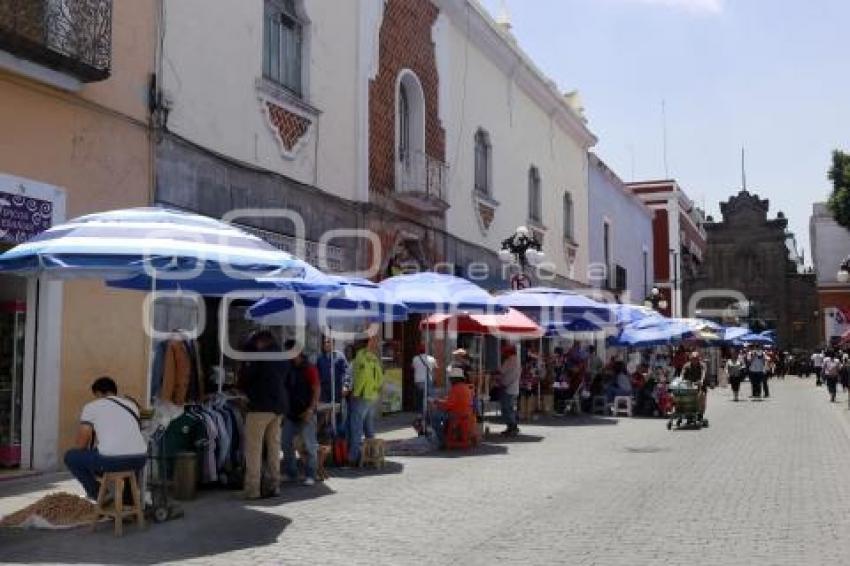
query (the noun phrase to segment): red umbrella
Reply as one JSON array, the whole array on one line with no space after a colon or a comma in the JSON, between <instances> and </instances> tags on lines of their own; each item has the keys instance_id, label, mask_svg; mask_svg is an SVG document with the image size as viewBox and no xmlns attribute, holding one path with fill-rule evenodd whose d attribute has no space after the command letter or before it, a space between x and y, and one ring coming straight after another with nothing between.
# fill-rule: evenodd
<instances>
[{"instance_id":1,"label":"red umbrella","mask_svg":"<svg viewBox=\"0 0 850 566\"><path fill-rule=\"evenodd\" d=\"M514 309L510 309L506 314L434 314L422 321L421 326L433 331L478 334L486 334L500 337L521 339L542 337L544 333L543 329L529 317Z\"/></svg>"}]
</instances>

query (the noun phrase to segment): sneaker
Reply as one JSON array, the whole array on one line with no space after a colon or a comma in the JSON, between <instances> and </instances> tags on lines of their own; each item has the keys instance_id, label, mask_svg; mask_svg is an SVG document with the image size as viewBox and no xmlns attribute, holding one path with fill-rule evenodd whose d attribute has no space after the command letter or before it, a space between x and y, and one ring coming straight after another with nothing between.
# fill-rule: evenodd
<instances>
[{"instance_id":1,"label":"sneaker","mask_svg":"<svg viewBox=\"0 0 850 566\"><path fill-rule=\"evenodd\" d=\"M283 484L284 483L289 484L297 482L297 478L286 475L284 475L282 479Z\"/></svg>"},{"instance_id":2,"label":"sneaker","mask_svg":"<svg viewBox=\"0 0 850 566\"><path fill-rule=\"evenodd\" d=\"M314 486L316 482L313 478L309 477L308 477L303 481L303 485L309 487Z\"/></svg>"}]
</instances>

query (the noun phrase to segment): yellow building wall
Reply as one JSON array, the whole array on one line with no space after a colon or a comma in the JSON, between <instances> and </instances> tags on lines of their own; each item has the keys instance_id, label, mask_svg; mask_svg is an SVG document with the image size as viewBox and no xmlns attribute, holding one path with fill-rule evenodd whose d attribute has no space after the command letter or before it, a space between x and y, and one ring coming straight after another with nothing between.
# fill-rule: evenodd
<instances>
[{"instance_id":1,"label":"yellow building wall","mask_svg":"<svg viewBox=\"0 0 850 566\"><path fill-rule=\"evenodd\" d=\"M151 203L153 166L147 115L147 88L154 69L155 36L155 0L115 1L114 5L112 77L103 82L85 85L79 93L67 93L8 72L0 72L0 172L59 186L66 191L66 218L107 210L147 205ZM142 328L143 293L109 290L101 281L74 281L64 283L63 312L54 319L62 325L59 454L72 444L82 404L91 399L90 384L98 375L114 376L121 392L142 400L145 388L148 342Z\"/></svg>"}]
</instances>

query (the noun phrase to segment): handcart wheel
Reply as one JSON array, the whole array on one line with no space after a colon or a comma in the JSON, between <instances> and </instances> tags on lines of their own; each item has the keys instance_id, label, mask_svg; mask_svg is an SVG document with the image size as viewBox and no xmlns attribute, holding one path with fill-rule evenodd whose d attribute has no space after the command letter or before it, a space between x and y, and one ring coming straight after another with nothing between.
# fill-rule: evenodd
<instances>
[{"instance_id":1,"label":"handcart wheel","mask_svg":"<svg viewBox=\"0 0 850 566\"><path fill-rule=\"evenodd\" d=\"M168 507L164 506L158 506L154 508L153 516L155 523L161 523L167 521L169 517L169 511Z\"/></svg>"}]
</instances>

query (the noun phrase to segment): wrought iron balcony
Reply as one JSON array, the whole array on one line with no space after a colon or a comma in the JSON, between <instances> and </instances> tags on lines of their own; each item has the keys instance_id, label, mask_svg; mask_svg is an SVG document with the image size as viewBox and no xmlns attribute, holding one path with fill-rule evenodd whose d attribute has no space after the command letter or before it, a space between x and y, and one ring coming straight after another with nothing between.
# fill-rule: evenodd
<instances>
[{"instance_id":1,"label":"wrought iron balcony","mask_svg":"<svg viewBox=\"0 0 850 566\"><path fill-rule=\"evenodd\" d=\"M0 48L16 56L74 76L84 82L102 81L110 76L111 64L112 0L0 0Z\"/></svg>"},{"instance_id":2,"label":"wrought iron balcony","mask_svg":"<svg viewBox=\"0 0 850 566\"><path fill-rule=\"evenodd\" d=\"M420 208L431 210L444 210L448 208L447 182L448 178L448 167L445 163L434 158L423 152L413 152L396 164L396 197L401 200Z\"/></svg>"}]
</instances>

